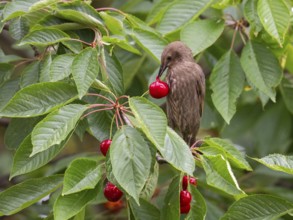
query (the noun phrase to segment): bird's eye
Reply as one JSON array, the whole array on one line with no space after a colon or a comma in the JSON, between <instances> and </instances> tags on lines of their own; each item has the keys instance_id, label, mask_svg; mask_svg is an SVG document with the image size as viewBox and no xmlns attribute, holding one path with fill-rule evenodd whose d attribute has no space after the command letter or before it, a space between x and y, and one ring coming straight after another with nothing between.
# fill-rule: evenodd
<instances>
[{"instance_id":1,"label":"bird's eye","mask_svg":"<svg viewBox=\"0 0 293 220\"><path fill-rule=\"evenodd\" d=\"M171 56L167 56L167 61L171 61Z\"/></svg>"}]
</instances>

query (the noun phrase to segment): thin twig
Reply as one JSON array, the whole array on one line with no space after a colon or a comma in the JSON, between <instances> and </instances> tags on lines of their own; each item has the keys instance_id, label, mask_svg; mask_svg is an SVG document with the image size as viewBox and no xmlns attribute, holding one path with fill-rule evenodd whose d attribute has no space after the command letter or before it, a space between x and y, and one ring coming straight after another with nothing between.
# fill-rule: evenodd
<instances>
[{"instance_id":1,"label":"thin twig","mask_svg":"<svg viewBox=\"0 0 293 220\"><path fill-rule=\"evenodd\" d=\"M119 121L121 125L122 127L123 125L124 124L120 114L120 112L119 108L116 108L116 113L118 117Z\"/></svg>"},{"instance_id":2,"label":"thin twig","mask_svg":"<svg viewBox=\"0 0 293 220\"><path fill-rule=\"evenodd\" d=\"M112 108L107 108L94 110L86 114L81 117L82 119L93 113L94 113L106 110L111 110L115 107L110 107Z\"/></svg>"},{"instance_id":3,"label":"thin twig","mask_svg":"<svg viewBox=\"0 0 293 220\"><path fill-rule=\"evenodd\" d=\"M102 107L100 106L105 107L114 107L113 104L91 104L93 105L89 105L88 109L89 108Z\"/></svg>"},{"instance_id":4,"label":"thin twig","mask_svg":"<svg viewBox=\"0 0 293 220\"><path fill-rule=\"evenodd\" d=\"M230 49L232 50L234 46L236 35L236 34L238 30L238 25L236 25L233 35L231 44Z\"/></svg>"},{"instance_id":5,"label":"thin twig","mask_svg":"<svg viewBox=\"0 0 293 220\"><path fill-rule=\"evenodd\" d=\"M96 96L104 99L108 101L114 105L115 105L115 102L108 98L102 95L94 93L87 93L88 96Z\"/></svg>"}]
</instances>

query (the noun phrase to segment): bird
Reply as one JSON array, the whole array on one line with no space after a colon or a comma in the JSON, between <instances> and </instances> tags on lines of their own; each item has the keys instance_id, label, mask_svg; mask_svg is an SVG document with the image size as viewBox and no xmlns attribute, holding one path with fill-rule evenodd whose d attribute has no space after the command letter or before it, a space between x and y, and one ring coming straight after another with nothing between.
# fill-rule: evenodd
<instances>
[{"instance_id":1,"label":"bird","mask_svg":"<svg viewBox=\"0 0 293 220\"><path fill-rule=\"evenodd\" d=\"M200 125L200 120L203 112L205 93L205 75L202 69L194 60L192 50L187 45L180 41L174 41L166 46L163 51L161 57L161 65L158 74L160 78L167 68L166 81L170 90L166 98L166 104L168 123L170 127L180 132L182 137L187 144L191 147L196 143L196 138Z\"/></svg>"}]
</instances>

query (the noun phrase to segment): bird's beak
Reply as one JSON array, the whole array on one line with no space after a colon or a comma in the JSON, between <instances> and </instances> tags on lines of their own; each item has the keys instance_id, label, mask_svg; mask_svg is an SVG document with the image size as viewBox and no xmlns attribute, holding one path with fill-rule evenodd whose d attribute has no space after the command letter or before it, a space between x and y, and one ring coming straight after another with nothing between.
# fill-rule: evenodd
<instances>
[{"instance_id":1,"label":"bird's beak","mask_svg":"<svg viewBox=\"0 0 293 220\"><path fill-rule=\"evenodd\" d=\"M162 77L161 76L168 66L169 65L164 64L163 63L160 67L158 74L157 78L158 77Z\"/></svg>"}]
</instances>

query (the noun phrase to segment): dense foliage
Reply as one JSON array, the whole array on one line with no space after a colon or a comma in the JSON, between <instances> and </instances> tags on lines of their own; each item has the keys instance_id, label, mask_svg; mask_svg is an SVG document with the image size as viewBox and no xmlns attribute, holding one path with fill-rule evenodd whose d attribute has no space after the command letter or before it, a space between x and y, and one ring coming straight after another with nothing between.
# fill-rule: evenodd
<instances>
[{"instance_id":1,"label":"dense foliage","mask_svg":"<svg viewBox=\"0 0 293 220\"><path fill-rule=\"evenodd\" d=\"M5 146L13 155L13 162L9 166L11 183L1 186L0 201L0 216L15 215L17 219L36 219L41 216L50 219L63 220L72 218L76 220L117 218L150 220L159 219L209 219L289 219L293 212L293 159L292 152L293 130L293 69L292 0L164 0L148 1L140 0L107 2L71 0L17 0L0 2L0 32L15 40L13 53L6 52L3 41L0 56L0 118L10 121L5 133ZM206 75L207 87L205 104L199 137L204 143L198 148L191 150L178 134L167 125L167 119L162 107L165 99L155 100L148 95L148 85L155 80L162 52L167 43L180 39L191 48L196 60L203 68ZM106 157L99 152L99 147L82 152L73 149L72 140L82 142L91 135L100 142L111 138L110 147L106 146ZM180 214L180 200L189 204L190 194L184 191L186 198L180 198L181 190L187 187L192 196L190 213ZM107 202L102 192L107 181L114 183L106 189L116 190L117 197L107 194L113 201L120 198L123 192L122 200L114 203ZM184 175L197 178L197 184L181 185ZM18 52L24 50L26 55L21 57ZM9 181L5 173L0 178ZM162 165L157 161L166 161Z\"/></svg>"}]
</instances>

